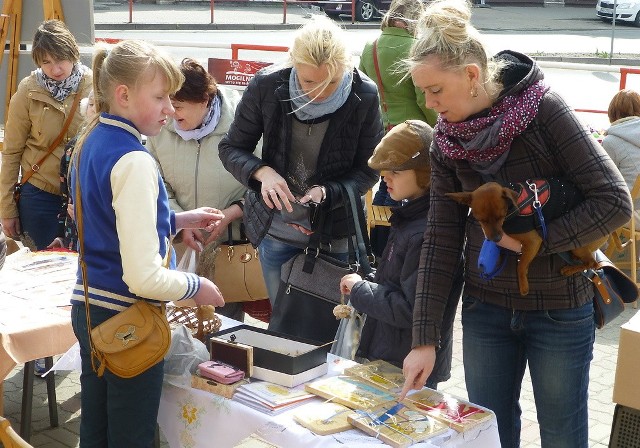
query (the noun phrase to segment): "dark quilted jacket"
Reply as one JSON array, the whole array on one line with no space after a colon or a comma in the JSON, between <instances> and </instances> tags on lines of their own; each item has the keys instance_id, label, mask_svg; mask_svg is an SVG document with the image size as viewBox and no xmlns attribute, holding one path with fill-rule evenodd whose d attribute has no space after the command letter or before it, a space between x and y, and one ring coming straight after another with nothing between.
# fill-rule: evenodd
<instances>
[{"instance_id":1,"label":"dark quilted jacket","mask_svg":"<svg viewBox=\"0 0 640 448\"><path fill-rule=\"evenodd\" d=\"M270 226L273 212L264 203L260 194L260 183L251 177L258 168L266 165L273 167L283 178L288 168L288 156L291 142L292 110L288 87L291 68L271 72L265 71L258 73L250 83L244 93L229 131L219 145L219 155L226 169L239 181L249 188L245 196L245 209L244 218L247 236L256 247L266 234ZM358 70L354 70L354 78L351 93L344 105L332 114L319 154L318 169L309 184L327 185L347 179L354 179L362 195L376 183L379 175L367 166L367 161L383 135L383 127L379 107L377 89L374 83ZM328 197L324 207L331 212L334 223L344 221L347 216L341 198ZM253 154L261 136L263 140L261 159ZM337 230L342 226L334 225Z\"/></svg>"},{"instance_id":2,"label":"dark quilted jacket","mask_svg":"<svg viewBox=\"0 0 640 448\"><path fill-rule=\"evenodd\" d=\"M429 206L429 194L398 207L393 207L391 220L392 226L388 241L373 280L359 282L354 285L350 297L351 304L359 311L367 314L357 355L370 360L382 359L402 368L403 361L411 349L413 312L420 254ZM456 268L457 272L450 294L441 330L441 343L436 353L436 363L429 379L429 383L446 381L450 376L452 355L453 323L463 284L461 259Z\"/></svg>"}]
</instances>

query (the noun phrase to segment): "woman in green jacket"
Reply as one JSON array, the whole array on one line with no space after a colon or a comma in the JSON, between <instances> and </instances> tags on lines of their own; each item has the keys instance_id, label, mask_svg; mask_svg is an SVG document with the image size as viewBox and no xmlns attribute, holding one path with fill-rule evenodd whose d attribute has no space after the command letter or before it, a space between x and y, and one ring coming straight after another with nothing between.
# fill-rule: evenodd
<instances>
[{"instance_id":1,"label":"woman in green jacket","mask_svg":"<svg viewBox=\"0 0 640 448\"><path fill-rule=\"evenodd\" d=\"M409 51L414 42L414 35L416 23L424 9L422 0L394 0L381 22L381 35L373 42L367 43L363 49L359 68L377 83L380 94L383 121L386 129L408 120L413 119L424 121L434 127L437 116L436 112L426 107L423 93L415 88L411 78L401 68L399 62L408 57ZM377 51L378 71L380 76L378 77L374 60L374 47Z\"/></svg>"},{"instance_id":2,"label":"woman in green jacket","mask_svg":"<svg viewBox=\"0 0 640 448\"><path fill-rule=\"evenodd\" d=\"M381 23L381 34L374 42L366 43L361 56L359 68L373 80L378 87L384 126L387 131L396 125L409 120L421 120L434 127L437 117L436 111L426 108L424 94L414 86L412 79L402 68L400 62L407 58L414 41L415 27L425 7L421 0L393 0ZM381 257L389 234L389 227L376 226L371 233L372 250L377 257ZM381 180L373 200L374 205L396 206L400 204L389 197L385 181Z\"/></svg>"}]
</instances>

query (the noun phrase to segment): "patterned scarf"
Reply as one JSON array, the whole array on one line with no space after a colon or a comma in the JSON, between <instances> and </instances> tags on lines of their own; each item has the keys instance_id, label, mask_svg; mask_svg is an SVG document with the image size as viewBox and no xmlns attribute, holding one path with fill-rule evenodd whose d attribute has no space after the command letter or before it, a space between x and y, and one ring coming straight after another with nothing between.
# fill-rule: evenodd
<instances>
[{"instance_id":1,"label":"patterned scarf","mask_svg":"<svg viewBox=\"0 0 640 448\"><path fill-rule=\"evenodd\" d=\"M348 71L344 75L340 85L330 97L320 102L313 102L303 91L297 77L297 72L294 66L291 71L289 82L289 91L294 108L294 112L297 118L302 121L311 120L315 119L334 112L340 108L346 101L351 91L352 85L353 75L352 71Z\"/></svg>"},{"instance_id":2,"label":"patterned scarf","mask_svg":"<svg viewBox=\"0 0 640 448\"><path fill-rule=\"evenodd\" d=\"M211 103L209 110L202 124L197 128L190 130L182 130L176 124L174 127L176 133L186 141L193 139L195 140L199 140L205 137L214 131L220 119L221 113L221 103L220 96L216 95Z\"/></svg>"},{"instance_id":3,"label":"patterned scarf","mask_svg":"<svg viewBox=\"0 0 640 448\"><path fill-rule=\"evenodd\" d=\"M71 73L68 77L61 81L57 81L47 76L40 67L36 71L36 79L39 85L48 91L55 100L62 102L73 92L77 91L80 82L88 68L78 61L74 65Z\"/></svg>"},{"instance_id":4,"label":"patterned scarf","mask_svg":"<svg viewBox=\"0 0 640 448\"><path fill-rule=\"evenodd\" d=\"M434 136L440 150L449 158L469 161L476 170L484 173L495 174L508 154L513 139L524 131L538 113L538 108L544 94L548 91L548 87L540 80L524 90L514 95L508 95L503 98L490 109L488 115L457 123L450 123L439 116L435 129Z\"/></svg>"}]
</instances>

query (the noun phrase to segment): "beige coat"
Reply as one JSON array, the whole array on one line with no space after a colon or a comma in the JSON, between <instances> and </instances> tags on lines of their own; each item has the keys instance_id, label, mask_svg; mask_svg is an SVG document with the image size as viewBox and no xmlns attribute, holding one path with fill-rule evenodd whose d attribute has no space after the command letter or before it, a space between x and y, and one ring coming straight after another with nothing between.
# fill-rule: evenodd
<instances>
[{"instance_id":1,"label":"beige coat","mask_svg":"<svg viewBox=\"0 0 640 448\"><path fill-rule=\"evenodd\" d=\"M171 209L177 212L208 206L224 209L232 202L241 199L246 188L236 180L223 166L218 155L218 144L227 131L233 119L236 107L239 101L238 91L218 86L222 101L220 120L214 131L200 141L184 139L176 133L173 121L168 122L157 136L149 137L146 147L157 161L168 192Z\"/></svg>"},{"instance_id":2,"label":"beige coat","mask_svg":"<svg viewBox=\"0 0 640 448\"><path fill-rule=\"evenodd\" d=\"M200 141L192 140L186 141L176 133L173 120L163 127L159 135L148 138L146 147L157 161L169 196L170 207L177 212L188 210L204 206L214 207L223 210L233 202L242 198L246 188L233 177L224 167L218 155L218 144L229 128L234 117L236 107L240 100L240 96L237 90L218 86L222 101L220 120L214 131ZM198 258L197 273L213 280L216 250L220 243L228 238L228 233L223 233L217 241L205 248ZM239 239L239 227L241 219L233 222L233 239ZM179 259L187 248L180 243L174 246Z\"/></svg>"},{"instance_id":3,"label":"beige coat","mask_svg":"<svg viewBox=\"0 0 640 448\"><path fill-rule=\"evenodd\" d=\"M0 172L0 218L13 218L18 216L18 211L13 198L13 188L18 179L20 167L23 173L30 171L32 165L41 159L62 129L76 95L87 97L92 87L92 75L88 70L81 81L78 92L70 95L62 102L55 100L49 93L37 83L35 72L21 81L16 92L11 99L7 115L2 155L2 168ZM81 114L77 111L61 143L45 161L37 172L27 181L39 189L50 193L60 195L60 179L59 174L60 160L64 151L65 144L77 134L83 121Z\"/></svg>"}]
</instances>

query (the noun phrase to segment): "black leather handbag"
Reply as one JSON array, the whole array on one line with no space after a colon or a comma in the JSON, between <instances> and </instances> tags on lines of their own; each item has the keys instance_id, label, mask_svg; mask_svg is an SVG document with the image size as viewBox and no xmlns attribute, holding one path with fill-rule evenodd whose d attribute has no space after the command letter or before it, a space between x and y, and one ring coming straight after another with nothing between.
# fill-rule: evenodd
<instances>
[{"instance_id":1,"label":"black leather handbag","mask_svg":"<svg viewBox=\"0 0 640 448\"><path fill-rule=\"evenodd\" d=\"M371 253L368 237L364 228L365 222L363 209L359 194L354 186L346 184L337 193L348 199L352 215L356 245L353 244L353 238L349 238L349 262L341 261L321 252L318 248L319 231L315 233L316 238L312 237L308 248L302 253L295 256L282 266L280 284L269 325L269 330L323 343L332 342L335 338L339 323L333 313L334 307L340 303L341 294L339 287L340 281L343 276L357 271L365 275L372 271L368 257Z\"/></svg>"}]
</instances>

